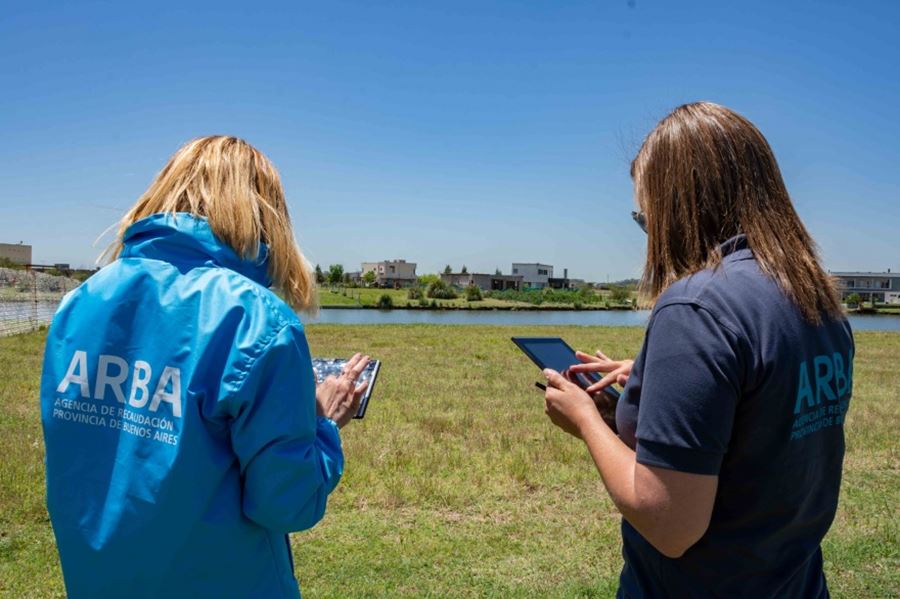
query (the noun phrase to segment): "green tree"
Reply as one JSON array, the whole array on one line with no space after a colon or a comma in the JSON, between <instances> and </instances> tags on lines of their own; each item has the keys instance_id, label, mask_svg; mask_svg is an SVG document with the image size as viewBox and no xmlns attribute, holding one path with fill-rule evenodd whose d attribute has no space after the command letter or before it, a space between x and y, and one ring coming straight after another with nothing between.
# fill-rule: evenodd
<instances>
[{"instance_id":1,"label":"green tree","mask_svg":"<svg viewBox=\"0 0 900 599\"><path fill-rule=\"evenodd\" d=\"M621 285L610 285L610 299L614 302L618 303L622 303L626 302L630 299L631 295L631 291L625 286Z\"/></svg>"},{"instance_id":2,"label":"green tree","mask_svg":"<svg viewBox=\"0 0 900 599\"><path fill-rule=\"evenodd\" d=\"M471 302L474 301L480 301L483 299L481 289L477 286L473 284L469 284L465 290L466 300Z\"/></svg>"},{"instance_id":3,"label":"green tree","mask_svg":"<svg viewBox=\"0 0 900 599\"><path fill-rule=\"evenodd\" d=\"M377 308L382 309L389 309L393 308L393 300L390 294L385 293L380 296L376 304Z\"/></svg>"},{"instance_id":4,"label":"green tree","mask_svg":"<svg viewBox=\"0 0 900 599\"><path fill-rule=\"evenodd\" d=\"M446 265L443 271L443 274L448 274L448 275L452 273L452 269L450 265L448 265L450 264Z\"/></svg>"},{"instance_id":5,"label":"green tree","mask_svg":"<svg viewBox=\"0 0 900 599\"><path fill-rule=\"evenodd\" d=\"M495 276L502 276L502 272L500 268L498 267L496 268L495 269Z\"/></svg>"},{"instance_id":6,"label":"green tree","mask_svg":"<svg viewBox=\"0 0 900 599\"><path fill-rule=\"evenodd\" d=\"M426 274L418 276L418 285L423 288L427 288L429 285L435 281L441 280L440 276L436 274Z\"/></svg>"},{"instance_id":7,"label":"green tree","mask_svg":"<svg viewBox=\"0 0 900 599\"><path fill-rule=\"evenodd\" d=\"M855 307L859 306L862 301L861 296L856 292L850 294L846 297L844 301L848 306Z\"/></svg>"},{"instance_id":8,"label":"green tree","mask_svg":"<svg viewBox=\"0 0 900 599\"><path fill-rule=\"evenodd\" d=\"M461 271L462 274L466 274L468 273L466 265L463 265Z\"/></svg>"},{"instance_id":9,"label":"green tree","mask_svg":"<svg viewBox=\"0 0 900 599\"><path fill-rule=\"evenodd\" d=\"M315 277L316 283L320 284L326 282L326 278L319 264L316 264L315 269Z\"/></svg>"},{"instance_id":10,"label":"green tree","mask_svg":"<svg viewBox=\"0 0 900 599\"><path fill-rule=\"evenodd\" d=\"M370 270L362 275L362 280L366 286L370 286L374 284L376 280L376 275L374 270Z\"/></svg>"},{"instance_id":11,"label":"green tree","mask_svg":"<svg viewBox=\"0 0 900 599\"><path fill-rule=\"evenodd\" d=\"M343 279L344 271L344 267L340 264L333 264L329 266L329 270L327 278L329 284L336 285L341 283Z\"/></svg>"}]
</instances>

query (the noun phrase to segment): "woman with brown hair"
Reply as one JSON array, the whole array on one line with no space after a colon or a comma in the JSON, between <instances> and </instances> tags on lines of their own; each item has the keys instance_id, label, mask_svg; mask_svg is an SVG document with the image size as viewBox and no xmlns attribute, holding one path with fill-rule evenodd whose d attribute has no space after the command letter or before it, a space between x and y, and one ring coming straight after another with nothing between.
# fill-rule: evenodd
<instances>
[{"instance_id":1,"label":"woman with brown hair","mask_svg":"<svg viewBox=\"0 0 900 599\"><path fill-rule=\"evenodd\" d=\"M632 215L648 236L642 291L654 304L642 349L634 361L579 355L582 362L569 370L606 373L600 382L584 390L559 373L547 370L546 411L553 422L585 442L609 494L622 515L624 567L620 579L619 597L827 597L820 543L835 516L844 451L843 421L852 392L853 340L832 281L820 264L813 241L794 210L769 144L752 123L727 108L711 103L694 103L677 108L648 135L631 167L639 211ZM618 435L604 422L589 394L615 382L625 385L615 413Z\"/></svg>"},{"instance_id":2,"label":"woman with brown hair","mask_svg":"<svg viewBox=\"0 0 900 599\"><path fill-rule=\"evenodd\" d=\"M303 327L294 311L315 308L315 282L295 241L280 178L268 159L244 140L227 136L208 136L187 143L170 160L124 219L108 254L111 262L65 298L48 333L41 388L42 417L46 449L47 501L69 596L299 597L287 533L312 527L324 516L327 498L342 476L344 461L339 431L354 414L365 386L354 383L369 359L356 354L341 374L316 385Z\"/></svg>"}]
</instances>

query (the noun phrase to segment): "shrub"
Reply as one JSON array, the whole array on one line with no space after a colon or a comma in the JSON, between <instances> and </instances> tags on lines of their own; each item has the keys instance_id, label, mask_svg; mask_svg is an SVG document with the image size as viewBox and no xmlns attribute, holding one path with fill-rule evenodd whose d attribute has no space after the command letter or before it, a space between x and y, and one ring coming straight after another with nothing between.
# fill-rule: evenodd
<instances>
[{"instance_id":1,"label":"shrub","mask_svg":"<svg viewBox=\"0 0 900 599\"><path fill-rule=\"evenodd\" d=\"M421 307L425 307L429 306L429 302L427 298L423 297L420 297L418 301L419 306Z\"/></svg>"},{"instance_id":2,"label":"shrub","mask_svg":"<svg viewBox=\"0 0 900 599\"><path fill-rule=\"evenodd\" d=\"M419 300L423 298L423 293L420 287L416 286L409 288L407 294L407 298L413 300Z\"/></svg>"},{"instance_id":3,"label":"shrub","mask_svg":"<svg viewBox=\"0 0 900 599\"><path fill-rule=\"evenodd\" d=\"M377 308L382 309L389 309L393 308L393 300L391 295L387 294L382 294L379 298L376 304Z\"/></svg>"},{"instance_id":4,"label":"shrub","mask_svg":"<svg viewBox=\"0 0 900 599\"><path fill-rule=\"evenodd\" d=\"M470 285L466 287L465 292L466 300L471 302L472 301L479 301L483 299L481 289L475 285Z\"/></svg>"},{"instance_id":5,"label":"shrub","mask_svg":"<svg viewBox=\"0 0 900 599\"><path fill-rule=\"evenodd\" d=\"M622 303L627 302L631 297L631 292L629 288L625 286L617 285L613 285L609 288L611 289L610 298L613 302Z\"/></svg>"},{"instance_id":6,"label":"shrub","mask_svg":"<svg viewBox=\"0 0 900 599\"><path fill-rule=\"evenodd\" d=\"M458 296L455 290L441 279L433 282L428 286L426 293L427 297L435 299L456 299Z\"/></svg>"}]
</instances>

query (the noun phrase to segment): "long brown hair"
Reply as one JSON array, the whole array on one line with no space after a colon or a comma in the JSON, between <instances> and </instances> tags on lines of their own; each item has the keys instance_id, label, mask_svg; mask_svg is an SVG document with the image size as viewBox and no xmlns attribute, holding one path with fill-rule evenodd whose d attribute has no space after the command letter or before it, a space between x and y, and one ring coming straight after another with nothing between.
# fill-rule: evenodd
<instances>
[{"instance_id":1,"label":"long brown hair","mask_svg":"<svg viewBox=\"0 0 900 599\"><path fill-rule=\"evenodd\" d=\"M762 271L772 277L800 310L807 322L820 323L823 313L838 318L841 309L834 283L821 266L816 246L794 209L772 150L761 132L747 119L725 107L706 102L682 105L665 117L647 137L632 164L636 198L646 217L648 237L647 257L641 287L645 298L652 302L674 281L704 269L716 267L721 261L720 243L743 232Z\"/></svg>"},{"instance_id":2,"label":"long brown hair","mask_svg":"<svg viewBox=\"0 0 900 599\"><path fill-rule=\"evenodd\" d=\"M206 218L213 233L244 259L256 259L262 242L269 246L268 270L270 278L289 304L296 309L314 311L316 306L316 285L308 264L296 243L279 174L267 157L244 140L230 136L207 136L190 141L176 152L144 193L119 223L117 237L100 258L114 261L121 252L124 233L132 223L154 214L184 212Z\"/></svg>"}]
</instances>

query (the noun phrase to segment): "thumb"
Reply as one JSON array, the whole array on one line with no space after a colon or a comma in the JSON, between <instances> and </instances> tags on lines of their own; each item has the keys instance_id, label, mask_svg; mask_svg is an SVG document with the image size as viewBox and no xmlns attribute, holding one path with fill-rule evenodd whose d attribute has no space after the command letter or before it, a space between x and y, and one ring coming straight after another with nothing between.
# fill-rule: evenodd
<instances>
[{"instance_id":1,"label":"thumb","mask_svg":"<svg viewBox=\"0 0 900 599\"><path fill-rule=\"evenodd\" d=\"M570 383L558 372L552 369L543 369L543 373L547 380L549 384L553 387L560 389L565 385Z\"/></svg>"}]
</instances>

